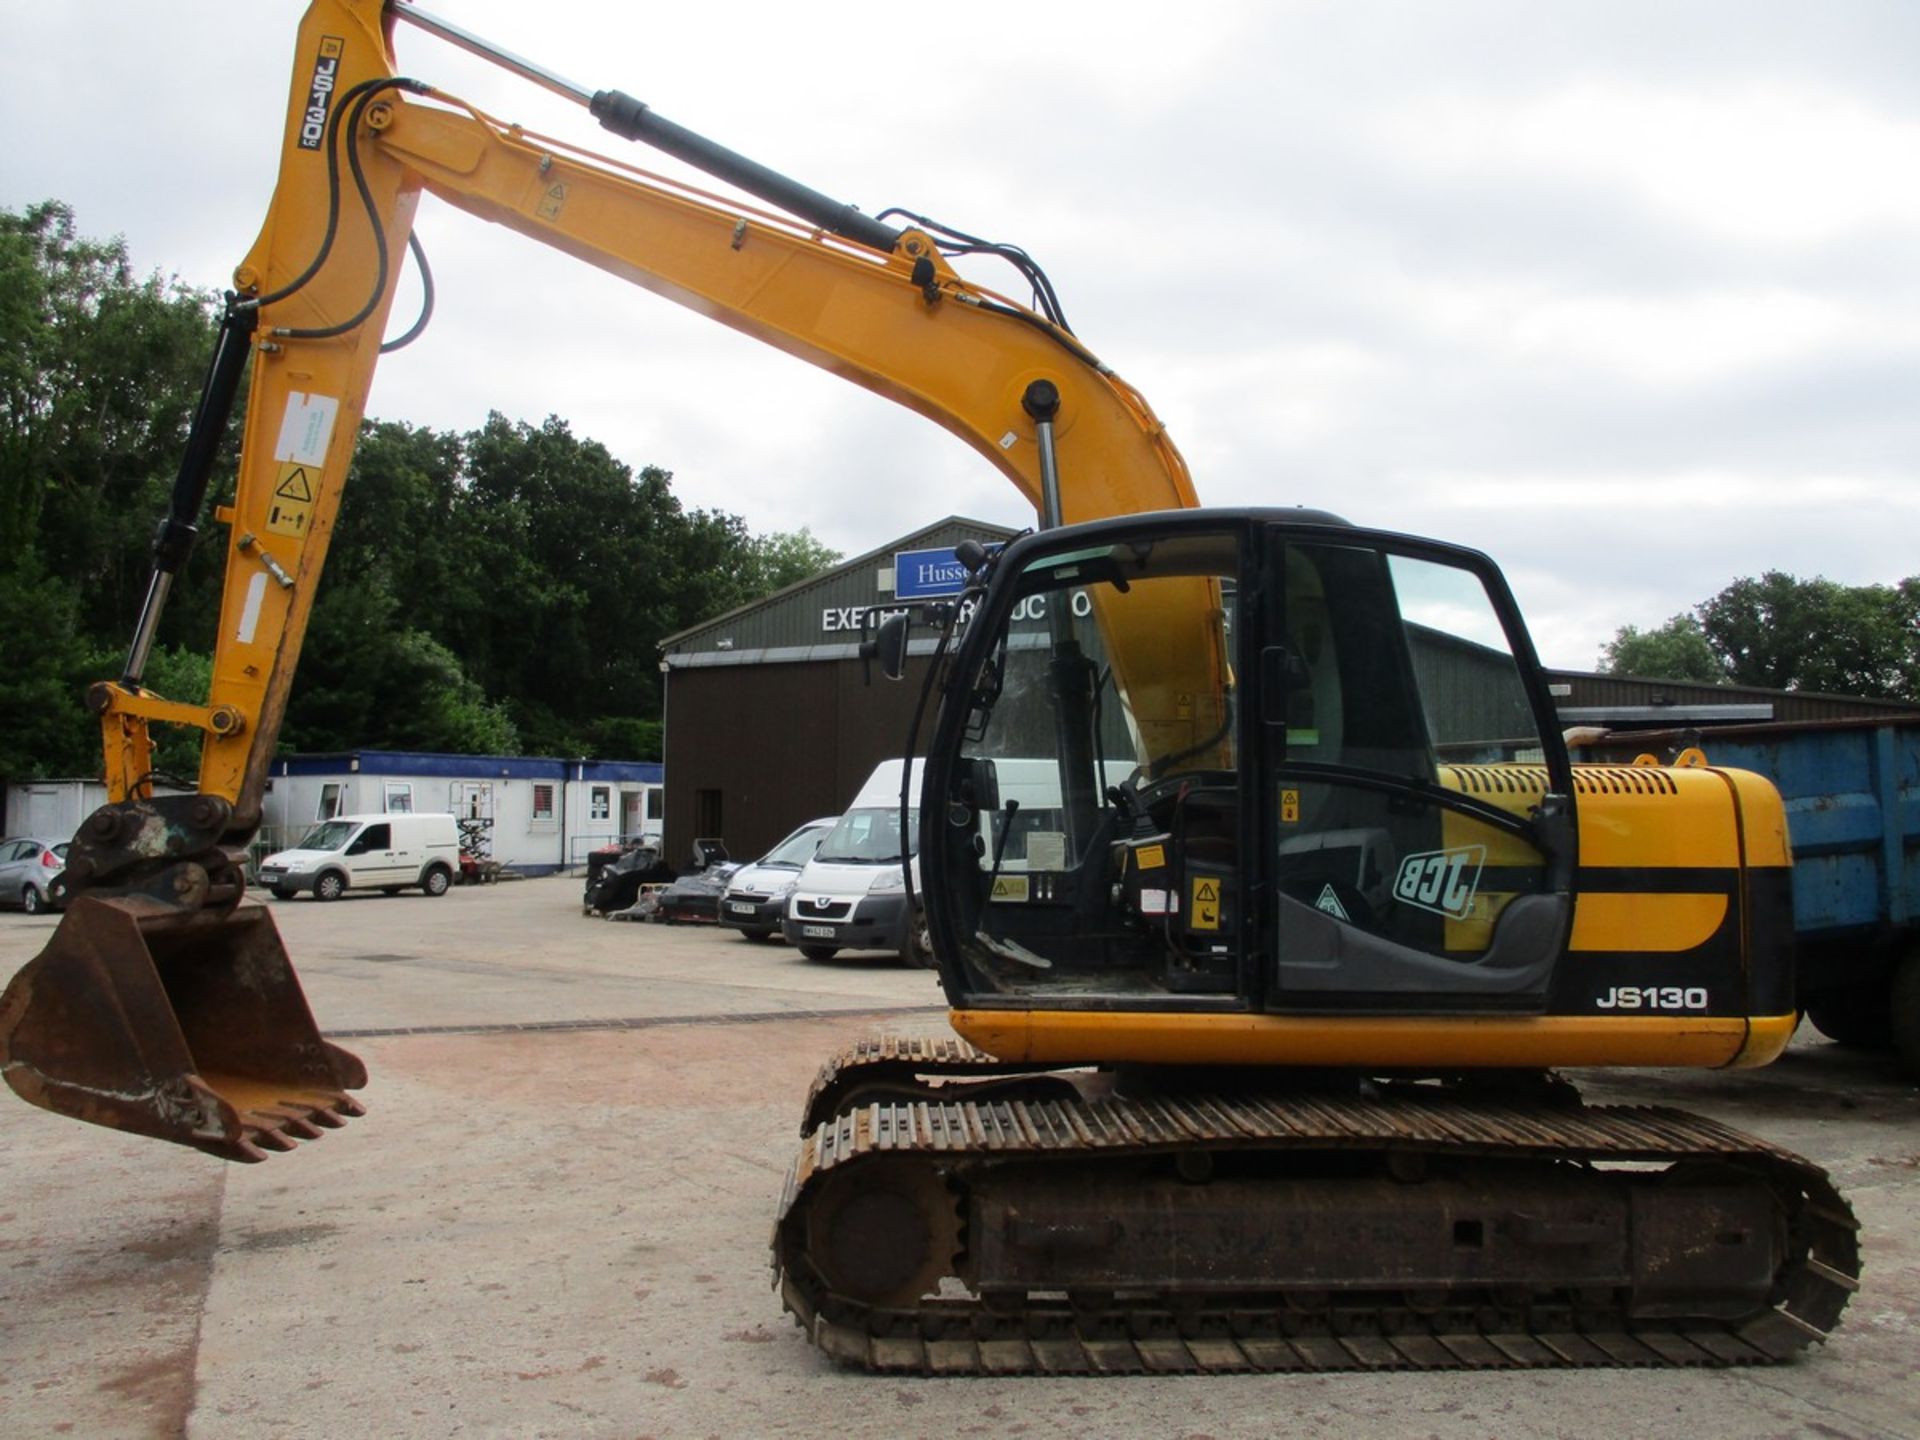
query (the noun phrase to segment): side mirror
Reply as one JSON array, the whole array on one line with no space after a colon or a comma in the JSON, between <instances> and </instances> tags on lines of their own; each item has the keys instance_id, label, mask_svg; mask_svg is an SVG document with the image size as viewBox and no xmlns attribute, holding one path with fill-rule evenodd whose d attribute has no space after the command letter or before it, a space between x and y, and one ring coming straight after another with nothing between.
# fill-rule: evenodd
<instances>
[{"instance_id":1,"label":"side mirror","mask_svg":"<svg viewBox=\"0 0 1920 1440\"><path fill-rule=\"evenodd\" d=\"M863 659L877 658L885 677L896 682L904 677L910 622L906 614L898 613L890 616L879 625L873 639L861 641L860 652Z\"/></svg>"},{"instance_id":2,"label":"side mirror","mask_svg":"<svg viewBox=\"0 0 1920 1440\"><path fill-rule=\"evenodd\" d=\"M970 828L978 814L997 812L1001 806L995 761L982 757L967 757L956 760L949 819L958 828Z\"/></svg>"}]
</instances>

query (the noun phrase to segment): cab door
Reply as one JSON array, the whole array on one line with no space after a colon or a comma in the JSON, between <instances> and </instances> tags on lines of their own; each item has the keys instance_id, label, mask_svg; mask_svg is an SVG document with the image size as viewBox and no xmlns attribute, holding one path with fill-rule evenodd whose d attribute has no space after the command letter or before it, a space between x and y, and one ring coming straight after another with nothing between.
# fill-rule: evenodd
<instances>
[{"instance_id":1,"label":"cab door","mask_svg":"<svg viewBox=\"0 0 1920 1440\"><path fill-rule=\"evenodd\" d=\"M1498 570L1475 552L1372 532L1281 525L1267 534L1267 623L1260 661L1260 726L1267 784L1265 849L1274 968L1268 977L1267 1008L1404 1012L1541 1010L1571 929L1574 832L1571 773L1532 649Z\"/></svg>"}]
</instances>

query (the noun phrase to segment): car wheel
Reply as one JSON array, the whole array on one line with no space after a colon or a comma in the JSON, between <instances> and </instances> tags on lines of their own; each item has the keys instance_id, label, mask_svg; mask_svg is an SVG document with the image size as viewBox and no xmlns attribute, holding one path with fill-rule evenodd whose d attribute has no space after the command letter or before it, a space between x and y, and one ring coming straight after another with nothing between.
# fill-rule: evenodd
<instances>
[{"instance_id":1,"label":"car wheel","mask_svg":"<svg viewBox=\"0 0 1920 1440\"><path fill-rule=\"evenodd\" d=\"M329 902L339 899L346 888L344 878L336 872L326 872L317 879L314 889L315 898L320 901Z\"/></svg>"},{"instance_id":2,"label":"car wheel","mask_svg":"<svg viewBox=\"0 0 1920 1440\"><path fill-rule=\"evenodd\" d=\"M928 929L923 916L913 916L908 927L908 937L898 953L902 963L911 968L932 968L934 962Z\"/></svg>"},{"instance_id":3,"label":"car wheel","mask_svg":"<svg viewBox=\"0 0 1920 1440\"><path fill-rule=\"evenodd\" d=\"M36 915L43 912L46 907L45 901L38 890L33 885L27 885L24 889L22 896L22 908L28 915Z\"/></svg>"},{"instance_id":4,"label":"car wheel","mask_svg":"<svg viewBox=\"0 0 1920 1440\"><path fill-rule=\"evenodd\" d=\"M833 958L838 952L838 947L817 945L801 945L799 948L802 955L809 960L822 961Z\"/></svg>"},{"instance_id":5,"label":"car wheel","mask_svg":"<svg viewBox=\"0 0 1920 1440\"><path fill-rule=\"evenodd\" d=\"M291 900L297 897L298 891L292 887L282 886L272 886L271 893L277 898L283 900Z\"/></svg>"},{"instance_id":6,"label":"car wheel","mask_svg":"<svg viewBox=\"0 0 1920 1440\"><path fill-rule=\"evenodd\" d=\"M451 887L451 875L444 867L436 866L428 872L423 884L423 889L427 895L436 897L445 895Z\"/></svg>"}]
</instances>

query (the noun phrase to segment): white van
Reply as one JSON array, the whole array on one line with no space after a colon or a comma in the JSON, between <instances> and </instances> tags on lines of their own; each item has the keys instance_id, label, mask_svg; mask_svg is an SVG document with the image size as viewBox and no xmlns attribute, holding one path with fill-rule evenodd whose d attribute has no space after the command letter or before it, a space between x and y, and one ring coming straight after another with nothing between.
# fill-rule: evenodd
<instances>
[{"instance_id":1,"label":"white van","mask_svg":"<svg viewBox=\"0 0 1920 1440\"><path fill-rule=\"evenodd\" d=\"M450 814L387 813L343 816L319 823L294 848L269 855L258 865L258 881L283 900L309 890L317 900L334 901L349 889L378 889L390 894L415 885L431 896L443 895L451 887L459 867L459 838L456 818Z\"/></svg>"},{"instance_id":2,"label":"white van","mask_svg":"<svg viewBox=\"0 0 1920 1440\"><path fill-rule=\"evenodd\" d=\"M827 959L842 949L892 951L911 964L930 964L917 915L908 915L905 870L911 864L916 897L919 885L917 854L920 788L925 763L921 758L912 762L910 803L906 835L901 834L900 819L903 760L881 761L797 878L782 927L785 938L809 959Z\"/></svg>"}]
</instances>

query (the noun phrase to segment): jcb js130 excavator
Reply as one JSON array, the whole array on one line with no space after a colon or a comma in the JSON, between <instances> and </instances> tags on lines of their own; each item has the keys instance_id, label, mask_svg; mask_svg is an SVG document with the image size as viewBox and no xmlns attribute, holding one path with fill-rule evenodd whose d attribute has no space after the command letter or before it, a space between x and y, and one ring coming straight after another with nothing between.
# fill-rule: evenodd
<instances>
[{"instance_id":1,"label":"jcb js130 excavator","mask_svg":"<svg viewBox=\"0 0 1920 1440\"><path fill-rule=\"evenodd\" d=\"M242 866L421 190L593 263L901 402L968 440L1033 501L1042 527L996 554L965 553L972 588L942 612L918 837L926 928L960 1042L868 1041L829 1060L812 1092L772 1244L783 1301L828 1354L874 1370L1082 1372L1520 1364L1727 1364L1784 1360L1835 1325L1859 1271L1852 1213L1815 1166L1762 1142L1675 1111L1587 1107L1551 1066L1756 1066L1777 1056L1793 1031L1787 843L1779 797L1758 777L1704 766L1571 766L1515 603L1485 556L1300 510L1199 510L1181 458L1144 402L1074 338L1029 258L916 218L897 229L721 149L617 91L589 92L397 0L316 0L301 26L276 197L232 297L123 677L95 687L111 800L75 837L70 911L0 1002L0 1062L17 1093L54 1111L251 1161L355 1116L364 1067L320 1036L266 909L245 899ZM394 22L418 25L586 105L605 127L699 165L785 214L707 196L502 123L394 69ZM198 529L213 456L246 367L253 372L229 531L223 609L207 704L165 701L141 680L161 602ZM153 722L196 725L205 735L197 795L151 796ZM948 257L992 249L1023 268L1037 310L964 281Z\"/></svg>"}]
</instances>

